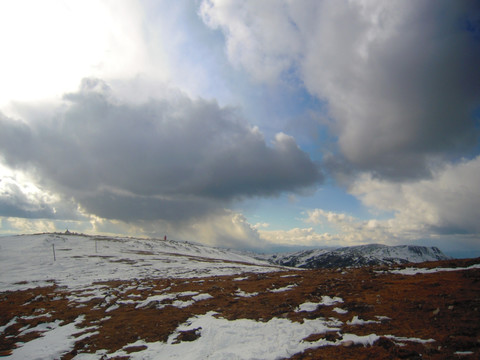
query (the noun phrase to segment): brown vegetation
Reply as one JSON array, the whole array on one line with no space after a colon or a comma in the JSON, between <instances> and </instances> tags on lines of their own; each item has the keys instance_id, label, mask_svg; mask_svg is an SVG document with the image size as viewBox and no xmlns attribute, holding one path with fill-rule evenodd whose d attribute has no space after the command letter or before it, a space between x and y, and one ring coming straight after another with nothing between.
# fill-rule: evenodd
<instances>
[{"instance_id":1,"label":"brown vegetation","mask_svg":"<svg viewBox=\"0 0 480 360\"><path fill-rule=\"evenodd\" d=\"M230 320L244 318L265 322L277 316L300 322L306 319L335 317L343 322L342 332L312 334L306 341L324 339L343 344L309 349L292 357L296 359L447 359L461 358L457 351L473 353L461 355L462 359L480 359L480 269L412 275L397 275L382 271L386 268L367 268L332 270L285 271L261 274L246 274L247 279L239 280L237 276L229 276L194 279L147 279L109 282L95 285L103 286L105 297L98 297L93 290L89 298L87 290L74 290L52 286L0 294L0 326L4 326L17 316L17 320L0 334L0 356L9 355L19 342L27 342L42 334L38 332L22 333L21 329L32 328L41 323L59 320L66 324L72 322L80 315L84 315L83 327L97 326L96 333L76 342L73 350L63 355L62 360L72 359L77 353L93 353L101 348L113 352L123 348L128 354L144 350L145 346L131 346L135 341L142 339L148 342L166 341L178 326L194 315L215 311L219 316ZM296 307L308 301L319 302L324 295L341 297L345 301L337 306L349 311L345 314L334 313L334 306L322 306L311 312L295 312ZM342 333L389 335L397 338L382 337L371 346L357 345L349 341L342 342ZM424 267L457 267L480 263L480 259L470 260L454 260L423 264ZM211 298L197 301L183 308L167 305L175 301L190 301L193 293L210 294ZM157 294L176 293L176 297L163 300L161 307L155 300L138 307L138 302ZM196 330L180 332L175 341L195 341L201 334ZM346 324L355 316L364 320L377 321L360 326ZM431 342L398 341L399 338L435 339ZM259 293L251 297L238 296L238 290L248 293ZM279 292L270 291L294 284L290 290Z\"/></svg>"}]
</instances>

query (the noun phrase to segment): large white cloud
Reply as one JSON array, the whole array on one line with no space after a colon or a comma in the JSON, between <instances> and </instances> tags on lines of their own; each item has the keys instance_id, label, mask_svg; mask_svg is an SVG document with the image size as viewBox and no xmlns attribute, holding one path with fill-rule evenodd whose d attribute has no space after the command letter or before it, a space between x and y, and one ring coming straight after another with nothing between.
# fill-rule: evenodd
<instances>
[{"instance_id":1,"label":"large white cloud","mask_svg":"<svg viewBox=\"0 0 480 360\"><path fill-rule=\"evenodd\" d=\"M297 228L299 227L286 230L258 230L260 238L268 243L272 246L298 247L305 246L315 246L313 247L322 246L322 247L329 246L337 246L343 242L343 235L342 239L337 235L329 233L320 233L315 231L312 227L304 228Z\"/></svg>"},{"instance_id":2,"label":"large white cloud","mask_svg":"<svg viewBox=\"0 0 480 360\"><path fill-rule=\"evenodd\" d=\"M374 178L369 174L364 174L357 178L350 188L350 193L358 197L367 208L371 210L372 217L368 219L360 219L345 213L327 211L319 208L308 210L305 221L310 224L326 226L333 229L333 238L338 244L347 245L358 243L377 243L396 244L415 241L422 241L431 244L439 242L448 247L448 242L470 247L477 242L480 235L480 226L478 220L480 216L480 195L478 191L478 180L480 176L480 156L470 160L465 159L455 164L445 164L434 171L433 178L400 183L383 179ZM304 237L300 242L308 242L308 238Z\"/></svg>"},{"instance_id":3,"label":"large white cloud","mask_svg":"<svg viewBox=\"0 0 480 360\"><path fill-rule=\"evenodd\" d=\"M478 190L478 179L480 179L480 156L470 160L464 160L456 164L447 164L435 170L433 178L411 182L399 183L376 179L368 175L364 175L357 179L350 189L351 193L360 198L364 204L371 208L393 213L394 219L392 226L399 232L415 231L418 237L431 233L438 234L460 235L465 234L480 234L480 194Z\"/></svg>"},{"instance_id":4,"label":"large white cloud","mask_svg":"<svg viewBox=\"0 0 480 360\"><path fill-rule=\"evenodd\" d=\"M288 5L274 1L224 1L208 0L202 2L199 12L206 24L215 29L220 28L225 31L226 39L226 49L229 60L237 67L243 67L259 81L276 82L280 75L294 65L296 58L300 53L302 45L298 37L296 24L292 22L289 13L285 9Z\"/></svg>"},{"instance_id":5,"label":"large white cloud","mask_svg":"<svg viewBox=\"0 0 480 360\"><path fill-rule=\"evenodd\" d=\"M468 151L478 138L473 112L480 106L480 49L479 26L480 4L470 1L329 1L244 2L207 0L202 3L201 14L207 24L224 32L226 39L226 50L232 63L243 66L258 81L271 81L282 74L287 77L292 71L300 77L309 91L327 102L340 149L349 163L361 170L372 171L378 176L400 179L426 176L430 174L429 163L431 158L454 152Z\"/></svg>"}]
</instances>

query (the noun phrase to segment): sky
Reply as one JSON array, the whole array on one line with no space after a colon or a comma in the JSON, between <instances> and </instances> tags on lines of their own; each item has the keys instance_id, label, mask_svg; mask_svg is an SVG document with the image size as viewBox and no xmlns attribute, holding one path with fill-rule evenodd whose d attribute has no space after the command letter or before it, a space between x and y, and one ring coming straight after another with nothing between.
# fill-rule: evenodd
<instances>
[{"instance_id":1,"label":"sky","mask_svg":"<svg viewBox=\"0 0 480 360\"><path fill-rule=\"evenodd\" d=\"M238 0L36 1L0 1L0 234L10 234L69 230L87 233L171 238L230 248L270 251L308 247L337 247L375 243L437 246L453 256L480 256L480 3L475 1L423 0L340 0Z\"/></svg>"}]
</instances>

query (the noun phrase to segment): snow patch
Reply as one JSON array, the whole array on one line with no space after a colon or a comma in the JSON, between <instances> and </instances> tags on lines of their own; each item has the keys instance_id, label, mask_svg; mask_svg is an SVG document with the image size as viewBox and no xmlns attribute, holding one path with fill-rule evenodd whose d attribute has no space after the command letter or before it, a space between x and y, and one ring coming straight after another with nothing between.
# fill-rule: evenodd
<instances>
[{"instance_id":1,"label":"snow patch","mask_svg":"<svg viewBox=\"0 0 480 360\"><path fill-rule=\"evenodd\" d=\"M249 279L249 277L238 277L233 279L235 281L241 281Z\"/></svg>"},{"instance_id":2,"label":"snow patch","mask_svg":"<svg viewBox=\"0 0 480 360\"><path fill-rule=\"evenodd\" d=\"M415 342L423 344L428 343L434 342L437 340L431 339L424 339L409 337L401 337L390 335L386 335L383 337L385 337L392 340L402 342ZM400 343L398 343L396 344L402 345L404 345Z\"/></svg>"},{"instance_id":3,"label":"snow patch","mask_svg":"<svg viewBox=\"0 0 480 360\"><path fill-rule=\"evenodd\" d=\"M159 342L149 343L140 340L128 346L148 346L145 350L129 354L132 360L174 359L231 359L275 359L289 357L293 354L301 352L308 348L315 347L316 343L301 341L312 334L318 334L330 331L338 331L341 322L334 320L306 320L302 323L292 322L287 319L274 318L267 322L259 322L247 319L230 320L215 317L216 312L210 312L206 314L193 317L177 328L176 332L171 335L166 343ZM194 341L173 344L180 331L190 331L200 329L200 337ZM128 355L121 350L109 355L112 357Z\"/></svg>"},{"instance_id":4,"label":"snow patch","mask_svg":"<svg viewBox=\"0 0 480 360\"><path fill-rule=\"evenodd\" d=\"M149 297L144 300L137 303L136 308L143 308L149 306L154 306L159 309L161 309L167 306L172 306L180 308L184 308L190 306L196 301L207 300L213 297L209 294L200 294L196 291L185 291L185 292L162 294L160 295L154 295ZM190 296L193 298L186 300L180 300L176 298L183 297L188 297ZM175 300L170 304L164 304L162 303L167 300ZM136 303L132 300L128 302L131 302Z\"/></svg>"},{"instance_id":5,"label":"snow patch","mask_svg":"<svg viewBox=\"0 0 480 360\"><path fill-rule=\"evenodd\" d=\"M298 306L295 310L295 312L303 312L301 311L311 312L315 311L320 305L320 303L307 302Z\"/></svg>"},{"instance_id":6,"label":"snow patch","mask_svg":"<svg viewBox=\"0 0 480 360\"><path fill-rule=\"evenodd\" d=\"M352 319L353 320L347 321L347 325L361 325L370 324L379 323L379 321L371 320L364 320L360 319L356 314Z\"/></svg>"},{"instance_id":7,"label":"snow patch","mask_svg":"<svg viewBox=\"0 0 480 360\"><path fill-rule=\"evenodd\" d=\"M34 359L51 360L59 359L66 353L73 349L75 342L96 334L95 332L86 333L76 338L72 336L80 329L76 326L83 322L84 317L83 315L78 317L74 322L61 326L59 321L42 325L42 329L39 328L39 331L44 331L43 336L35 339L25 344L17 343L19 347L13 350L12 354L8 358L14 360ZM33 327L30 331L35 331Z\"/></svg>"},{"instance_id":8,"label":"snow patch","mask_svg":"<svg viewBox=\"0 0 480 360\"><path fill-rule=\"evenodd\" d=\"M468 267L446 268L434 268L430 269L426 268L408 268L395 270L391 270L388 272L394 274L407 275L428 274L432 273L441 272L462 271L465 270L478 269L480 268L480 264L475 264Z\"/></svg>"},{"instance_id":9,"label":"snow patch","mask_svg":"<svg viewBox=\"0 0 480 360\"><path fill-rule=\"evenodd\" d=\"M360 344L365 346L370 345L370 346L374 344L380 337L379 335L373 334L363 336L359 336L355 334L345 334L344 333L343 338L340 342L340 344L350 341L351 341L355 344Z\"/></svg>"},{"instance_id":10,"label":"snow patch","mask_svg":"<svg viewBox=\"0 0 480 360\"><path fill-rule=\"evenodd\" d=\"M334 305L338 303L342 303L344 302L342 298L338 297L333 297L333 298L329 296L322 296L322 301L321 299L320 305L326 306L330 306Z\"/></svg>"},{"instance_id":11,"label":"snow patch","mask_svg":"<svg viewBox=\"0 0 480 360\"><path fill-rule=\"evenodd\" d=\"M319 303L307 302L300 305L296 308L295 312L299 312L304 311L310 312L315 311L318 307L319 306L330 306L334 305L338 303L343 303L343 299L339 297L322 296L322 298L320 302Z\"/></svg>"},{"instance_id":12,"label":"snow patch","mask_svg":"<svg viewBox=\"0 0 480 360\"><path fill-rule=\"evenodd\" d=\"M0 326L0 333L2 333L9 327L15 324L16 324L18 318L16 316L10 320L6 325Z\"/></svg>"},{"instance_id":13,"label":"snow patch","mask_svg":"<svg viewBox=\"0 0 480 360\"><path fill-rule=\"evenodd\" d=\"M256 296L260 293L257 292L249 293L243 291L239 289L238 288L234 295L236 296L243 297L251 297Z\"/></svg>"},{"instance_id":14,"label":"snow patch","mask_svg":"<svg viewBox=\"0 0 480 360\"><path fill-rule=\"evenodd\" d=\"M274 293L285 292L283 291L288 291L296 287L298 285L294 284L292 284L281 288L274 289L270 289L269 291Z\"/></svg>"},{"instance_id":15,"label":"snow patch","mask_svg":"<svg viewBox=\"0 0 480 360\"><path fill-rule=\"evenodd\" d=\"M205 294L199 294L192 297L192 298L194 301L198 301L207 300L213 298L213 296L207 293Z\"/></svg>"},{"instance_id":16,"label":"snow patch","mask_svg":"<svg viewBox=\"0 0 480 360\"><path fill-rule=\"evenodd\" d=\"M119 308L121 307L117 304L115 304L111 306L106 309L105 312L110 312L118 309Z\"/></svg>"}]
</instances>

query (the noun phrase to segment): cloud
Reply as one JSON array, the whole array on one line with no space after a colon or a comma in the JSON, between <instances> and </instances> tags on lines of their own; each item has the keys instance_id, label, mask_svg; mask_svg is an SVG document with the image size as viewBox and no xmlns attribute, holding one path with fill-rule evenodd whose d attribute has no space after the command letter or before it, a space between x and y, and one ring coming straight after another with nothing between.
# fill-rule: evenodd
<instances>
[{"instance_id":1,"label":"cloud","mask_svg":"<svg viewBox=\"0 0 480 360\"><path fill-rule=\"evenodd\" d=\"M480 195L478 191L478 180L480 176L480 156L470 160L464 159L455 164L446 163L433 170L432 178L400 183L396 181L376 178L369 174L361 174L351 186L349 192L358 198L373 213L375 218L363 220L347 214L315 209L308 210L305 222L316 225L328 225L337 230L340 241L348 243L369 243L374 242L394 244L415 241L440 241L444 244L449 242L470 243L477 241L480 231L478 220L480 216Z\"/></svg>"},{"instance_id":2,"label":"cloud","mask_svg":"<svg viewBox=\"0 0 480 360\"><path fill-rule=\"evenodd\" d=\"M5 219L0 218L0 223L2 226L2 232L5 233L17 234L22 233L34 233L53 232L57 230L58 228L53 221L49 220L37 219L30 219L22 218L10 217Z\"/></svg>"},{"instance_id":3,"label":"cloud","mask_svg":"<svg viewBox=\"0 0 480 360\"><path fill-rule=\"evenodd\" d=\"M205 23L213 29L222 29L226 36L226 53L232 64L238 68L242 67L252 74L255 79L261 81L276 82L280 75L293 66L296 56L300 54L300 48L301 44L298 40L297 26L291 20L285 9L286 5L271 1L245 1L241 2L231 1L205 0L200 4L199 13ZM279 29L284 29L280 34Z\"/></svg>"},{"instance_id":4,"label":"cloud","mask_svg":"<svg viewBox=\"0 0 480 360\"><path fill-rule=\"evenodd\" d=\"M339 213L330 211L326 211L322 209L316 209L308 212L308 217L305 221L316 224L320 223L325 220L330 223L340 224L343 223L351 223L355 221L353 217L343 213Z\"/></svg>"},{"instance_id":5,"label":"cloud","mask_svg":"<svg viewBox=\"0 0 480 360\"><path fill-rule=\"evenodd\" d=\"M327 224L334 229L335 235L331 236L331 240L335 240L337 245L346 246L369 243L375 243L396 244L417 239L416 237L412 237L407 231L401 231L395 228L395 223L392 219L382 220L371 219L363 220L344 213L332 212L317 208L318 209L308 210L307 213L308 217L304 219L305 222L317 225L322 224Z\"/></svg>"},{"instance_id":6,"label":"cloud","mask_svg":"<svg viewBox=\"0 0 480 360\"><path fill-rule=\"evenodd\" d=\"M307 210L304 221L309 224L325 226L332 229L331 241L341 245L368 243L400 244L417 241L432 245L438 243L451 250L454 246L472 248L473 244L478 243L480 228L478 221L480 214L480 195L478 191L478 180L480 176L480 155L472 159L464 159L454 164L445 163L433 170L431 178L400 183L396 181L378 178L366 173L359 176L349 188L349 192L358 198L372 213L372 219L361 219L345 213L328 211L319 208ZM296 237L300 243L307 241L307 237Z\"/></svg>"},{"instance_id":7,"label":"cloud","mask_svg":"<svg viewBox=\"0 0 480 360\"><path fill-rule=\"evenodd\" d=\"M232 63L241 66L259 81L270 82L280 74L286 79L292 72L301 78L308 91L327 102L332 121L331 130L338 138L338 146L348 165L358 170L371 172L379 177L399 180L431 176L430 162L434 159L461 155L471 150L479 137L473 114L480 106L480 47L479 28L480 6L477 2L465 1L454 2L448 1L370 1L340 2L336 1L266 2L246 1L240 5L234 1L220 2L211 0L202 2L200 14L208 25L222 30L226 38L226 51ZM265 12L272 16L261 16Z\"/></svg>"},{"instance_id":8,"label":"cloud","mask_svg":"<svg viewBox=\"0 0 480 360\"><path fill-rule=\"evenodd\" d=\"M165 79L166 65L162 63L163 56L156 57L154 63L149 62L151 50L144 40L144 21L141 7L138 2L128 1L113 4L107 1L98 1L66 2L59 0L48 0L41 3L21 0L12 4L0 3L0 40L3 50L6 54L0 68L0 76L3 80L0 89L0 106L6 105L11 100L33 100L49 98L64 92L76 89L79 79L85 76L101 76L105 78L131 77L136 75L140 69L149 72L150 77Z\"/></svg>"},{"instance_id":9,"label":"cloud","mask_svg":"<svg viewBox=\"0 0 480 360\"><path fill-rule=\"evenodd\" d=\"M143 220L130 223L114 220L108 220L91 216L91 228L83 230L89 232L137 236L153 238L163 238L166 234L169 239L199 242L211 246L217 246L225 248L256 250L265 250L269 245L265 240L261 239L255 227L249 224L245 217L240 213L225 209L214 214L209 214L200 220L192 219L185 223L179 223L162 220Z\"/></svg>"},{"instance_id":10,"label":"cloud","mask_svg":"<svg viewBox=\"0 0 480 360\"><path fill-rule=\"evenodd\" d=\"M394 182L372 178L370 175L362 175L351 187L350 192L359 198L367 206L373 209L394 213L394 217L391 221L393 228L398 232L415 232L419 238L428 234L447 235L480 235L480 225L478 221L480 214L480 195L478 191L478 180L480 176L480 156L470 160L463 160L456 164L446 164L442 167L435 170L433 178L400 184Z\"/></svg>"},{"instance_id":11,"label":"cloud","mask_svg":"<svg viewBox=\"0 0 480 360\"><path fill-rule=\"evenodd\" d=\"M176 229L176 233L187 239L194 239L198 238L203 239L203 242L211 246L219 246L229 248L237 248L255 250L264 249L268 244L262 239L261 239L258 232L247 220L243 215L226 209L223 213L209 218L205 221L199 221L189 224L189 226Z\"/></svg>"},{"instance_id":12,"label":"cloud","mask_svg":"<svg viewBox=\"0 0 480 360\"><path fill-rule=\"evenodd\" d=\"M0 199L0 216L5 215L14 217L29 218L50 218L54 217L54 211L50 205L40 196L27 196L17 184L13 183L5 183L4 177L1 182Z\"/></svg>"},{"instance_id":13,"label":"cloud","mask_svg":"<svg viewBox=\"0 0 480 360\"><path fill-rule=\"evenodd\" d=\"M334 234L326 233L317 233L312 227L306 228L297 228L299 227L286 230L259 230L260 239L261 238L272 246L276 245L291 246L327 246L338 245L341 241L340 237Z\"/></svg>"},{"instance_id":14,"label":"cloud","mask_svg":"<svg viewBox=\"0 0 480 360\"><path fill-rule=\"evenodd\" d=\"M32 179L24 174L10 170L0 165L0 216L7 216L20 218L39 219L68 219L85 220L85 216L79 210L76 204L68 200L62 199L57 195L39 188Z\"/></svg>"},{"instance_id":15,"label":"cloud","mask_svg":"<svg viewBox=\"0 0 480 360\"><path fill-rule=\"evenodd\" d=\"M139 104L132 104L117 100L107 84L97 79L85 79L78 92L66 94L62 105L45 112L36 106L18 105L19 113L25 114L26 119L14 120L0 114L0 153L7 166L34 174L40 188L59 194L66 199L73 199L88 213L104 218L126 221L151 220L186 221L214 214L221 214L232 201L248 197L275 196L283 192L296 192L319 183L322 178L319 168L297 145L292 137L279 132L271 145L267 144L259 130L248 125L235 109L218 106L216 102L199 99L193 100L177 91L168 97Z\"/></svg>"}]
</instances>

